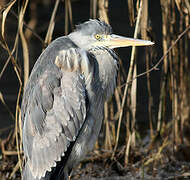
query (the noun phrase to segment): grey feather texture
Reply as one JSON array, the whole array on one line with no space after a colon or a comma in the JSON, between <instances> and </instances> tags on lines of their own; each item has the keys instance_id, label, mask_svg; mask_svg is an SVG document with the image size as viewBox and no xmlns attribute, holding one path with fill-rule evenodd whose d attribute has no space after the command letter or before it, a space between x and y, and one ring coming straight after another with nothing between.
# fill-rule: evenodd
<instances>
[{"instance_id":1,"label":"grey feather texture","mask_svg":"<svg viewBox=\"0 0 190 180\"><path fill-rule=\"evenodd\" d=\"M32 92L33 96L29 99L27 108L31 110L26 113L26 117L31 116L30 123L34 125L34 129L32 141L33 146L28 148L28 144L31 140L31 138L27 138L27 135L30 131L24 132L24 137L26 136L23 140L24 148L26 154L30 154L27 158L28 163L30 167L32 173L34 177L40 178L45 176L46 171L51 171L51 168L55 166L55 162L59 161L62 155L67 149L71 142L75 140L83 123L84 123L86 116L86 105L85 80L84 76L78 74L80 73L76 71L72 72L63 71L61 69L56 72L62 76L53 79L54 78L51 77L56 77L56 73L54 71L54 76L52 76L52 73L46 71L42 73L35 85ZM28 127L29 119L23 121L28 130L31 127ZM32 150L31 154L30 153L31 149ZM53 81L50 81L51 78Z\"/></svg>"},{"instance_id":2,"label":"grey feather texture","mask_svg":"<svg viewBox=\"0 0 190 180\"><path fill-rule=\"evenodd\" d=\"M89 48L89 43L97 41L91 37L95 33L102 33L111 34L111 27L102 22L95 20L91 20L85 24L78 26L76 31L72 33L68 36L64 36L57 39L50 44L39 57L32 71L27 85L25 89L22 104L22 110L23 144L25 159L25 166L23 176L23 180L49 180L65 178L67 180L70 172L74 166L78 164L93 147L96 141L102 124L104 103L109 96L111 96L115 88L117 71L117 57L114 52L109 50L107 47L103 48ZM77 35L82 36L80 41L76 39ZM86 36L84 32L87 32ZM84 45L84 48L80 47ZM102 54L104 55L102 59Z\"/></svg>"},{"instance_id":3,"label":"grey feather texture","mask_svg":"<svg viewBox=\"0 0 190 180\"><path fill-rule=\"evenodd\" d=\"M81 31L81 32L86 34L84 35L92 35L93 33L98 34L110 34L112 33L112 29L111 26L102 21L94 20L96 19L92 19L89 21L87 21L84 23L76 26L76 31Z\"/></svg>"}]
</instances>

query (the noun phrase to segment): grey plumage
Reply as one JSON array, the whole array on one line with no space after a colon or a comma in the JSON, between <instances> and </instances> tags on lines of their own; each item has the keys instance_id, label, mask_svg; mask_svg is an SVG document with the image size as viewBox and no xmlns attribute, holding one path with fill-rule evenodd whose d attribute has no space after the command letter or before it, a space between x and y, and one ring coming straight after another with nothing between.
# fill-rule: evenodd
<instances>
[{"instance_id":1,"label":"grey plumage","mask_svg":"<svg viewBox=\"0 0 190 180\"><path fill-rule=\"evenodd\" d=\"M23 144L25 159L25 165L23 175L23 179L28 180L42 180L59 179L63 178L67 180L72 168L78 164L85 156L87 152L91 151L98 136L101 126L103 118L103 109L104 103L108 97L112 95L116 84L116 78L118 66L117 61L117 57L113 50L108 45L104 44L106 38L112 34L111 27L103 22L96 20L91 20L77 26L74 32L67 36L60 37L52 42L43 52L38 59L32 70L30 77L25 89L22 104L22 114ZM100 45L95 44L103 42Z\"/></svg>"}]
</instances>

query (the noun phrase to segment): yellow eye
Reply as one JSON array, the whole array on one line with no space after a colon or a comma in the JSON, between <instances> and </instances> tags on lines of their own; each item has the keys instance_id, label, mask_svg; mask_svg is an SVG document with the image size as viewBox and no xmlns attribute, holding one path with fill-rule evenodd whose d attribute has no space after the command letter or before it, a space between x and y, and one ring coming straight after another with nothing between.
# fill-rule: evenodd
<instances>
[{"instance_id":1,"label":"yellow eye","mask_svg":"<svg viewBox=\"0 0 190 180\"><path fill-rule=\"evenodd\" d=\"M99 40L101 39L101 35L100 34L96 34L95 37L98 41Z\"/></svg>"}]
</instances>

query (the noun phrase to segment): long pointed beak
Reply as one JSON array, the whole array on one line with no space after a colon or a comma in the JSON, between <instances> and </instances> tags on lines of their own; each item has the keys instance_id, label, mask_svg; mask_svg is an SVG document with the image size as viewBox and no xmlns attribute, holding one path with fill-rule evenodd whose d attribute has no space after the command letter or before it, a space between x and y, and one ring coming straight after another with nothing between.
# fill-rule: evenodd
<instances>
[{"instance_id":1,"label":"long pointed beak","mask_svg":"<svg viewBox=\"0 0 190 180\"><path fill-rule=\"evenodd\" d=\"M146 46L153 45L154 43L150 41L138 39L128 38L121 36L113 34L111 35L105 39L104 43L105 43L107 47L108 45L108 47L113 49L114 48L122 47L133 46Z\"/></svg>"}]
</instances>

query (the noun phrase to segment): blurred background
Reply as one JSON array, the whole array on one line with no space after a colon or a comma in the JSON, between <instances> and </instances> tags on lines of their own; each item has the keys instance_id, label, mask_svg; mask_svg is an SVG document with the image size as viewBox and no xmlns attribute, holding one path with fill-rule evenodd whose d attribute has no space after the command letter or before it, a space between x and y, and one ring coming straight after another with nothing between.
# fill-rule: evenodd
<instances>
[{"instance_id":1,"label":"blurred background","mask_svg":"<svg viewBox=\"0 0 190 180\"><path fill-rule=\"evenodd\" d=\"M20 174L23 161L22 142L22 130L20 126L20 107L24 87L34 64L41 53L51 41L60 36L64 36L74 30L75 25L90 19L98 18L111 25L115 34L144 39L154 41L155 45L151 47L121 48L115 51L120 58L120 69L117 81L117 87L114 94L105 105L104 121L100 135L94 151L81 164L74 173L72 179L134 179L190 179L190 62L190 27L189 23L190 13L190 0L120 0L116 1L110 0L16 0L0 0L0 7L0 130L0 179L20 179Z\"/></svg>"}]
</instances>

